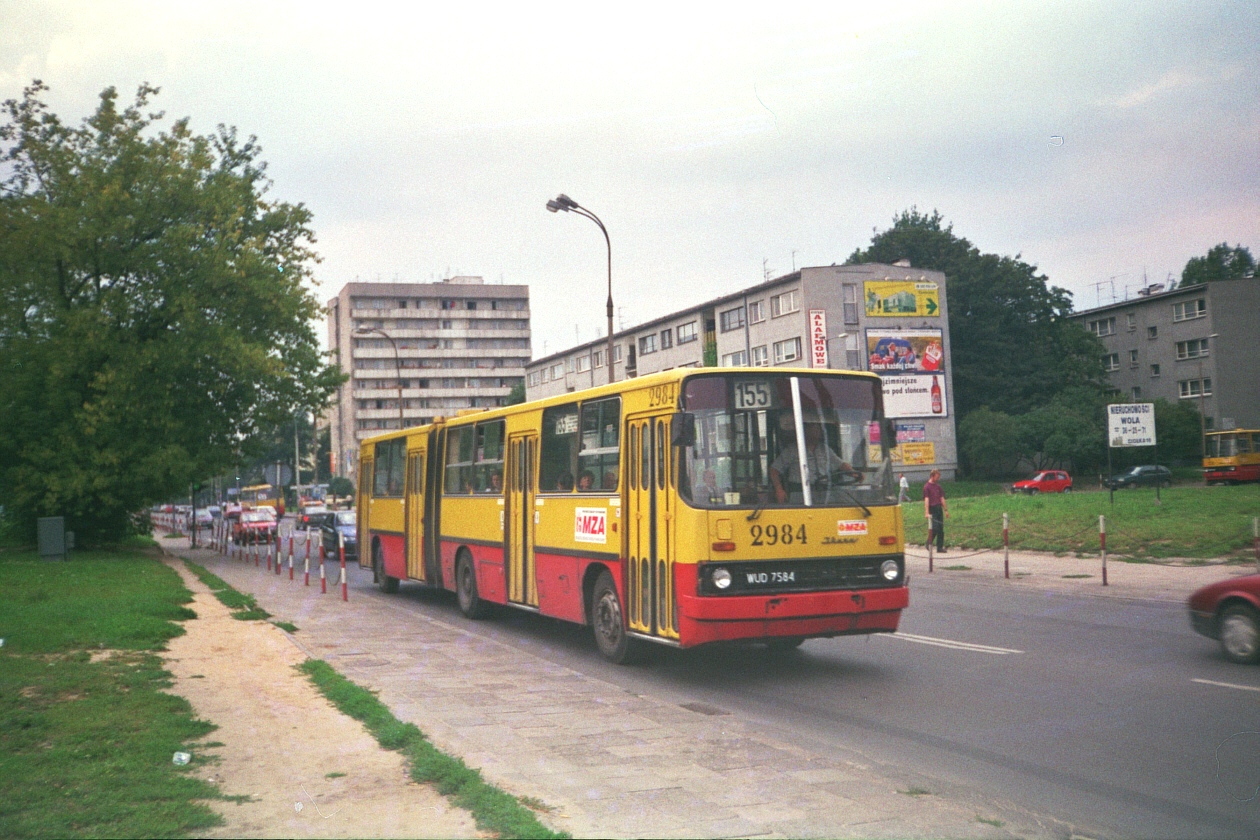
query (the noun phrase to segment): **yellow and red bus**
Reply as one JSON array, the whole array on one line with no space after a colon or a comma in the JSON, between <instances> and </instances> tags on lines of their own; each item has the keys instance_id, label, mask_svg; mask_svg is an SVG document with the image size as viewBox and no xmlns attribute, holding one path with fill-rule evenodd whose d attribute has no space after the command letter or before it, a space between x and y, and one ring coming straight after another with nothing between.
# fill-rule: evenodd
<instances>
[{"instance_id":1,"label":"yellow and red bus","mask_svg":"<svg viewBox=\"0 0 1260 840\"><path fill-rule=\"evenodd\" d=\"M254 509L267 508L276 509L280 496L280 489L270 484L259 484L241 488L237 498L243 509Z\"/></svg>"},{"instance_id":2,"label":"yellow and red bus","mask_svg":"<svg viewBox=\"0 0 1260 840\"><path fill-rule=\"evenodd\" d=\"M1260 481L1260 430L1233 429L1235 430L1207 432L1205 436L1205 452L1203 463L1205 481L1208 485L1217 483L1236 484L1241 482Z\"/></svg>"},{"instance_id":3,"label":"yellow and red bus","mask_svg":"<svg viewBox=\"0 0 1260 840\"><path fill-rule=\"evenodd\" d=\"M358 503L359 560L386 592L405 580L453 590L464 615L478 619L498 604L592 626L599 651L611 661L623 662L643 640L683 648L720 641L758 641L785 649L808 638L893 632L908 601L903 524L888 448L896 438L884 417L880 379L867 373L751 368L676 369L512 407L481 411L367 439L361 446Z\"/></svg>"}]
</instances>

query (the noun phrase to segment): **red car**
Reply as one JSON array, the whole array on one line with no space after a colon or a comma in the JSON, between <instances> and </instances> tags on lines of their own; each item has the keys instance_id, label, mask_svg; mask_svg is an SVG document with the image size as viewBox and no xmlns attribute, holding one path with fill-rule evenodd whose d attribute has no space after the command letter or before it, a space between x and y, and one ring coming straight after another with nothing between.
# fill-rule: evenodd
<instances>
[{"instance_id":1,"label":"red car","mask_svg":"<svg viewBox=\"0 0 1260 840\"><path fill-rule=\"evenodd\" d=\"M1021 492L1030 495L1035 495L1041 493L1055 493L1059 492L1068 493L1072 492L1072 479L1069 474L1063 471L1043 471L1038 473L1031 478L1017 482L1013 486L1013 492Z\"/></svg>"},{"instance_id":2,"label":"red car","mask_svg":"<svg viewBox=\"0 0 1260 840\"><path fill-rule=\"evenodd\" d=\"M1204 587L1191 594L1188 602L1191 624L1194 630L1210 638L1219 640L1225 658L1232 662L1246 664L1260 662L1260 573L1223 580Z\"/></svg>"},{"instance_id":3,"label":"red car","mask_svg":"<svg viewBox=\"0 0 1260 840\"><path fill-rule=\"evenodd\" d=\"M265 542L275 539L277 524L274 512L268 507L255 510L246 510L241 512L239 519L233 525L233 540L238 544L256 542Z\"/></svg>"}]
</instances>

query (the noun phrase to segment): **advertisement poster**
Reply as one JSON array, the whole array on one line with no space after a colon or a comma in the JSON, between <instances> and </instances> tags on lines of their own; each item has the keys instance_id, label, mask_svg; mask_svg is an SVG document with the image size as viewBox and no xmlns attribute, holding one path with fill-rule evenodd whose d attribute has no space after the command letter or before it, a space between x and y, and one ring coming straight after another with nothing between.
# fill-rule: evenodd
<instances>
[{"instance_id":1,"label":"advertisement poster","mask_svg":"<svg viewBox=\"0 0 1260 840\"><path fill-rule=\"evenodd\" d=\"M890 418L943 417L948 416L948 407L944 375L910 374L906 375L883 375L882 382L885 416Z\"/></svg>"},{"instance_id":2,"label":"advertisement poster","mask_svg":"<svg viewBox=\"0 0 1260 840\"><path fill-rule=\"evenodd\" d=\"M866 331L866 339L869 371L880 373L936 373L943 371L943 343L941 330L879 330L871 329Z\"/></svg>"},{"instance_id":3,"label":"advertisement poster","mask_svg":"<svg viewBox=\"0 0 1260 840\"><path fill-rule=\"evenodd\" d=\"M874 317L936 316L940 314L938 284L930 282L898 281L865 281L864 288L866 316Z\"/></svg>"},{"instance_id":4,"label":"advertisement poster","mask_svg":"<svg viewBox=\"0 0 1260 840\"><path fill-rule=\"evenodd\" d=\"M896 444L911 443L919 443L926 442L927 438L926 431L926 424L922 423L896 423Z\"/></svg>"},{"instance_id":5,"label":"advertisement poster","mask_svg":"<svg viewBox=\"0 0 1260 840\"><path fill-rule=\"evenodd\" d=\"M919 442L915 443L904 443L890 449L890 456L893 464L898 467L903 466L917 466L928 465L936 463L936 459L933 442ZM873 445L868 447L868 463L878 463L882 456L881 448Z\"/></svg>"},{"instance_id":6,"label":"advertisement poster","mask_svg":"<svg viewBox=\"0 0 1260 840\"><path fill-rule=\"evenodd\" d=\"M821 309L810 309L809 314L810 342L811 368L828 368L828 360L826 326L826 311Z\"/></svg>"}]
</instances>

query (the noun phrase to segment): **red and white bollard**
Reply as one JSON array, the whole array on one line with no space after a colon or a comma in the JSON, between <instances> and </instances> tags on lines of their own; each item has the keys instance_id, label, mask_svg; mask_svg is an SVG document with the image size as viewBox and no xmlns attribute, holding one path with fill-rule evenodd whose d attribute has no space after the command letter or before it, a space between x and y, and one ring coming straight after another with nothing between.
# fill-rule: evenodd
<instances>
[{"instance_id":1,"label":"red and white bollard","mask_svg":"<svg viewBox=\"0 0 1260 840\"><path fill-rule=\"evenodd\" d=\"M281 541L278 533L274 535L275 551L275 573L278 577L281 573L282 561L282 554L283 550ZM272 539L269 535L269 541Z\"/></svg>"},{"instance_id":2,"label":"red and white bollard","mask_svg":"<svg viewBox=\"0 0 1260 840\"><path fill-rule=\"evenodd\" d=\"M321 541L319 551L320 573L321 594L326 594L327 592L325 568L326 562L326 552L321 538Z\"/></svg>"},{"instance_id":3,"label":"red and white bollard","mask_svg":"<svg viewBox=\"0 0 1260 840\"><path fill-rule=\"evenodd\" d=\"M309 579L310 545L310 539L311 537L309 529L306 531L305 544L304 575L304 585L308 587L310 583Z\"/></svg>"},{"instance_id":4,"label":"red and white bollard","mask_svg":"<svg viewBox=\"0 0 1260 840\"><path fill-rule=\"evenodd\" d=\"M294 578L294 565L293 542L293 537L291 531L289 538L288 564L289 578L292 582Z\"/></svg>"},{"instance_id":5,"label":"red and white bollard","mask_svg":"<svg viewBox=\"0 0 1260 840\"><path fill-rule=\"evenodd\" d=\"M348 588L346 574L344 543L344 536L339 530L338 535L338 547L340 571L340 580L342 597L343 601L348 601Z\"/></svg>"},{"instance_id":6,"label":"red and white bollard","mask_svg":"<svg viewBox=\"0 0 1260 840\"><path fill-rule=\"evenodd\" d=\"M1099 526L1101 553L1102 586L1108 586L1106 558L1107 560L1106 547L1105 515L1099 515Z\"/></svg>"},{"instance_id":7,"label":"red and white bollard","mask_svg":"<svg viewBox=\"0 0 1260 840\"><path fill-rule=\"evenodd\" d=\"M1003 535L1004 557L1004 571L1006 580L1010 578L1009 557L1009 513L1003 513Z\"/></svg>"}]
</instances>

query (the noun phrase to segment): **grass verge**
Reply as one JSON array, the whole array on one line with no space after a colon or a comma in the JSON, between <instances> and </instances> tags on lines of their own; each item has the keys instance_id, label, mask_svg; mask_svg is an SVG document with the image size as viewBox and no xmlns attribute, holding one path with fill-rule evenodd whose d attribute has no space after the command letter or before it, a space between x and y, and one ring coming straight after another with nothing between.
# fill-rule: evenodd
<instances>
[{"instance_id":1,"label":"grass verge","mask_svg":"<svg viewBox=\"0 0 1260 840\"><path fill-rule=\"evenodd\" d=\"M540 823L532 812L513 797L485 782L478 771L467 766L462 760L445 755L432 746L414 724L401 722L370 692L343 677L323 661L311 659L299 666L319 690L344 713L360 721L384 748L401 752L407 759L411 776L415 781L434 784L440 793L451 798L453 803L471 812L479 829L514 838L568 838L568 834L553 832Z\"/></svg>"},{"instance_id":2,"label":"grass verge","mask_svg":"<svg viewBox=\"0 0 1260 840\"><path fill-rule=\"evenodd\" d=\"M184 630L175 622L196 617L185 605L192 597L176 573L156 559L129 552L78 551L67 562L45 563L32 552L6 553L0 567L0 693L0 837L81 837L180 836L200 833L222 821L203 801L220 797L215 787L189 774L198 761L184 768L173 766L172 755L215 729L210 723L195 719L186 700L163 692L172 683L155 652Z\"/></svg>"},{"instance_id":3,"label":"grass verge","mask_svg":"<svg viewBox=\"0 0 1260 840\"><path fill-rule=\"evenodd\" d=\"M964 547L1000 549L1002 545L1002 513L1010 514L1010 542L1012 549L1095 555L1099 552L1098 516L1106 515L1108 554L1123 555L1139 560L1234 557L1242 561L1252 560L1252 518L1260 515L1260 484L1225 487L1186 486L1163 489L1159 505L1153 489L1116 491L1114 507L1107 493L1096 492L1029 496L1018 495L952 496L949 484L944 485L951 515L944 528L948 544ZM907 543L923 546L926 541L926 525L920 500L903 505Z\"/></svg>"},{"instance_id":4,"label":"grass verge","mask_svg":"<svg viewBox=\"0 0 1260 840\"><path fill-rule=\"evenodd\" d=\"M200 565L185 558L183 562L216 597L222 603L232 611L233 618L240 620L263 620L270 617L269 613L257 605L254 596L237 591L223 580Z\"/></svg>"}]
</instances>

